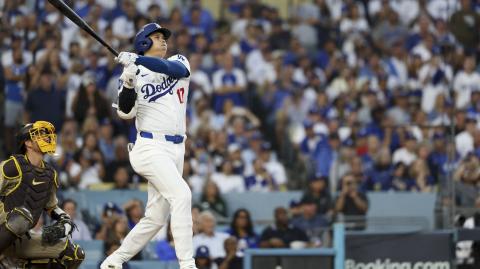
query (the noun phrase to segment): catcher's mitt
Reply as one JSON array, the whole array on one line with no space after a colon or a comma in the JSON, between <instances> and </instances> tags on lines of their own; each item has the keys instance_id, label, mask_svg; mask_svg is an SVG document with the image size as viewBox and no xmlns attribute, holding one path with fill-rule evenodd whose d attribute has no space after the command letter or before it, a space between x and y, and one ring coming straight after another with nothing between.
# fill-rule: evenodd
<instances>
[{"instance_id":1,"label":"catcher's mitt","mask_svg":"<svg viewBox=\"0 0 480 269\"><path fill-rule=\"evenodd\" d=\"M59 242L60 242L61 239L66 237L67 235L71 235L71 234L76 227L76 226L72 221L70 218L61 218L56 222L51 225L47 226L44 226L42 230L42 244L45 245L53 245ZM67 226L69 226L67 231Z\"/></svg>"}]
</instances>

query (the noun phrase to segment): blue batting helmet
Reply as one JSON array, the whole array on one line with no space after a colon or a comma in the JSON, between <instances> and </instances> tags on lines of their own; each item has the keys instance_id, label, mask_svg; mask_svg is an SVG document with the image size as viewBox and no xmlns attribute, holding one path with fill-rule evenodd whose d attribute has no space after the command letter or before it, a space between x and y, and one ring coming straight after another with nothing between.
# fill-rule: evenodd
<instances>
[{"instance_id":1,"label":"blue batting helmet","mask_svg":"<svg viewBox=\"0 0 480 269\"><path fill-rule=\"evenodd\" d=\"M159 24L155 23L149 23L142 27L142 29L136 34L134 42L135 47L135 51L139 54L143 55L152 45L153 43L151 39L149 37L152 33L157 32L159 32L163 34L166 41L171 35L171 31L166 28L162 28Z\"/></svg>"}]
</instances>

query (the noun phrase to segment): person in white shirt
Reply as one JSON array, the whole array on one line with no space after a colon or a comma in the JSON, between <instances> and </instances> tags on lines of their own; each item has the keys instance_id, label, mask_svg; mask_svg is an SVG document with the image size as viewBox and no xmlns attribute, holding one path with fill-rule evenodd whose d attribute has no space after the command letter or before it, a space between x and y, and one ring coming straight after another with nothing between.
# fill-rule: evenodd
<instances>
[{"instance_id":1,"label":"person in white shirt","mask_svg":"<svg viewBox=\"0 0 480 269\"><path fill-rule=\"evenodd\" d=\"M81 219L77 217L77 204L74 200L70 199L66 199L61 203L61 208L70 216L77 228L73 231L72 235L72 239L75 241L80 240L92 240L92 237L87 225Z\"/></svg>"},{"instance_id":2,"label":"person in white shirt","mask_svg":"<svg viewBox=\"0 0 480 269\"><path fill-rule=\"evenodd\" d=\"M408 133L407 133L405 137L405 141L404 146L396 150L393 155L393 164L396 164L401 162L408 166L409 165L413 163L416 159L417 158L416 153L416 148L417 144L415 138L412 134Z\"/></svg>"},{"instance_id":3,"label":"person in white shirt","mask_svg":"<svg viewBox=\"0 0 480 269\"><path fill-rule=\"evenodd\" d=\"M455 140L455 144L457 151L460 155L462 158L466 156L467 156L468 153L473 152L475 148L474 145L474 138L476 130L476 126L477 122L476 119L470 116L467 116L465 130L457 135L456 134Z\"/></svg>"},{"instance_id":4,"label":"person in white shirt","mask_svg":"<svg viewBox=\"0 0 480 269\"><path fill-rule=\"evenodd\" d=\"M480 75L475 69L476 65L475 58L471 56L464 59L463 70L457 73L454 78L453 87L455 94L455 107L458 109L463 109L467 107L470 103L471 91L479 90L480 86Z\"/></svg>"},{"instance_id":5,"label":"person in white shirt","mask_svg":"<svg viewBox=\"0 0 480 269\"><path fill-rule=\"evenodd\" d=\"M193 249L196 249L200 246L204 245L209 248L211 258L214 259L218 258L225 257L224 242L229 236L229 234L222 232L216 232L216 220L213 214L208 211L203 211L199 216L199 225L202 232L198 234L193 237Z\"/></svg>"},{"instance_id":6,"label":"person in white shirt","mask_svg":"<svg viewBox=\"0 0 480 269\"><path fill-rule=\"evenodd\" d=\"M230 192L244 192L245 190L244 180L242 176L237 175L233 174L233 165L229 160L225 160L221 166L221 172L211 174L211 180L216 183L221 193L224 194Z\"/></svg>"}]
</instances>

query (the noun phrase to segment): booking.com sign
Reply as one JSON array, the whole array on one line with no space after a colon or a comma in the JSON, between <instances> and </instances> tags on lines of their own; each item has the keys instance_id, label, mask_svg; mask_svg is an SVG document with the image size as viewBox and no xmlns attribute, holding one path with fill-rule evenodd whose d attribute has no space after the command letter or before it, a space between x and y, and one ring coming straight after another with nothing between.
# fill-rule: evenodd
<instances>
[{"instance_id":1,"label":"booking.com sign","mask_svg":"<svg viewBox=\"0 0 480 269\"><path fill-rule=\"evenodd\" d=\"M449 262L391 262L389 258L384 260L378 259L374 262L364 263L360 262L356 262L350 258L345 261L345 269L450 269L451 267Z\"/></svg>"}]
</instances>

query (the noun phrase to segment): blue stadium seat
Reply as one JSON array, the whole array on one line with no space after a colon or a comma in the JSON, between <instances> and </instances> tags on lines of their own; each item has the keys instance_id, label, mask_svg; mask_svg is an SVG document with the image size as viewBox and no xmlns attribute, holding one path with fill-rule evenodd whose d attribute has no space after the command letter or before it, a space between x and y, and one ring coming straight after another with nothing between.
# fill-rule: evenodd
<instances>
[{"instance_id":1,"label":"blue stadium seat","mask_svg":"<svg viewBox=\"0 0 480 269\"><path fill-rule=\"evenodd\" d=\"M436 194L434 193L395 192L368 192L369 205L369 209L367 213L367 231L384 232L407 232L433 229L435 225L434 208L435 210Z\"/></svg>"},{"instance_id":2,"label":"blue stadium seat","mask_svg":"<svg viewBox=\"0 0 480 269\"><path fill-rule=\"evenodd\" d=\"M249 210L253 221L269 221L273 220L273 212L276 207L282 206L288 208L291 200L299 200L302 195L302 191L289 191L287 192L281 192L261 193L261 194L253 192L239 193L233 193L225 194L224 196L228 209L228 216L231 217L235 211L240 208L245 208Z\"/></svg>"},{"instance_id":3,"label":"blue stadium seat","mask_svg":"<svg viewBox=\"0 0 480 269\"><path fill-rule=\"evenodd\" d=\"M86 255L84 263L88 264L93 263L97 264L104 257L103 248L103 241L99 240L93 240L89 241L75 241L75 243L79 244L84 250Z\"/></svg>"},{"instance_id":4,"label":"blue stadium seat","mask_svg":"<svg viewBox=\"0 0 480 269\"><path fill-rule=\"evenodd\" d=\"M179 268L178 263L179 262L172 262L152 261L130 261L129 264L131 268L132 269L177 269Z\"/></svg>"}]
</instances>

